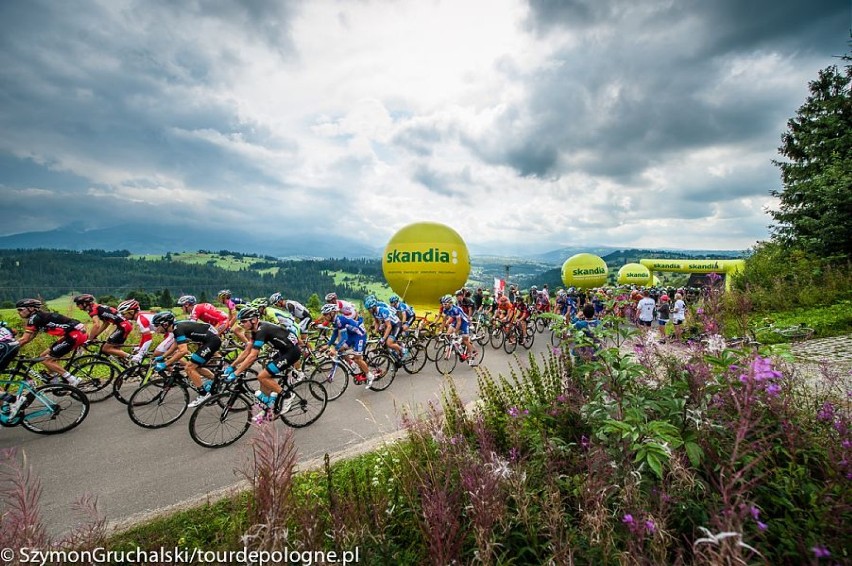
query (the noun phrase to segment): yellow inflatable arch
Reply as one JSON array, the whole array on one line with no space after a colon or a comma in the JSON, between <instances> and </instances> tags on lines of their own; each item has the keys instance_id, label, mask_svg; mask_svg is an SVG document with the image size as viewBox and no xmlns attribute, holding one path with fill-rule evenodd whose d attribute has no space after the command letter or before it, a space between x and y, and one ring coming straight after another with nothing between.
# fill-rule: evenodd
<instances>
[{"instance_id":1,"label":"yellow inflatable arch","mask_svg":"<svg viewBox=\"0 0 852 566\"><path fill-rule=\"evenodd\" d=\"M725 274L725 288L730 289L732 275L743 271L745 267L745 261L740 259L730 260L678 260L656 259L641 259L639 263L648 268L652 275L654 271L660 271L682 273L697 273L701 274L714 273Z\"/></svg>"}]
</instances>

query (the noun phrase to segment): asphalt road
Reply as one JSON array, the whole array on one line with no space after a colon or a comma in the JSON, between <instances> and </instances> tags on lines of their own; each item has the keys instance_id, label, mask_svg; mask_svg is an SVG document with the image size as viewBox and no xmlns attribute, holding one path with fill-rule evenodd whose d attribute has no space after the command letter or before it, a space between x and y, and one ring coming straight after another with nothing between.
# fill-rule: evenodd
<instances>
[{"instance_id":1,"label":"asphalt road","mask_svg":"<svg viewBox=\"0 0 852 566\"><path fill-rule=\"evenodd\" d=\"M254 428L232 446L219 449L206 449L194 443L187 432L190 410L178 421L165 429L149 430L138 427L129 419L125 406L111 399L92 405L87 419L73 431L55 436L39 436L19 427L0 430L0 448L19 447L25 454L42 485L41 512L49 532L59 534L71 529L80 520L73 510L73 502L86 493L97 495L101 511L110 522L122 522L128 518L212 493L237 484L241 478L236 471L247 457L249 444ZM311 426L294 431L300 462L340 452L399 429L401 409L423 407L430 401L439 402L445 379L436 370L433 362L429 362L421 373L413 376L400 371L391 387L383 392L369 391L352 383L341 398L329 404L323 416ZM478 393L475 370L460 363L453 374L461 398L466 402L474 400ZM508 374L509 363L516 358L486 346L484 365L493 375ZM548 334L538 334L531 352L545 352ZM526 363L526 351L519 349L516 353L521 363ZM276 426L286 427L278 420Z\"/></svg>"}]
</instances>

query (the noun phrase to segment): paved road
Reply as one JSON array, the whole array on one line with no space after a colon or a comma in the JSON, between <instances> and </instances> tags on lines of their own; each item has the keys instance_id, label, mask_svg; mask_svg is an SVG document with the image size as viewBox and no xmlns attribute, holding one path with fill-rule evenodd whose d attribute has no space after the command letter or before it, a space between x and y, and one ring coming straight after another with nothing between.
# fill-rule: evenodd
<instances>
[{"instance_id":1,"label":"paved road","mask_svg":"<svg viewBox=\"0 0 852 566\"><path fill-rule=\"evenodd\" d=\"M16 446L23 450L42 483L41 509L49 531L55 534L68 531L78 520L72 509L73 501L86 492L98 495L102 513L112 522L202 496L236 484L241 478L234 472L245 458L253 430L232 446L220 449L206 449L194 443L188 433L189 412L168 428L157 430L146 430L134 425L127 415L126 408L112 398L92 406L89 416L77 429L61 435L50 437L38 436L18 427L0 431L0 448ZM294 433L302 462L336 452L400 429L400 408L423 406L431 400L438 401L445 381L430 361L422 373L413 376L400 372L388 391L377 393L350 385L342 397L329 405L324 415L313 425ZM477 396L476 372L461 363L453 374L461 397L467 403ZM506 374L511 357L486 345L485 365L493 375ZM539 334L531 352L545 351L547 335ZM526 359L524 350L518 350L521 359Z\"/></svg>"}]
</instances>

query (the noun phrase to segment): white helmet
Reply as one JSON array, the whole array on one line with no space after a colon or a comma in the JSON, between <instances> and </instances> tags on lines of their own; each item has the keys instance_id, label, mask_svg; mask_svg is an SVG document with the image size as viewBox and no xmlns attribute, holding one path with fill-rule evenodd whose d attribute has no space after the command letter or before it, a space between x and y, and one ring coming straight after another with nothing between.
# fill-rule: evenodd
<instances>
[{"instance_id":1,"label":"white helmet","mask_svg":"<svg viewBox=\"0 0 852 566\"><path fill-rule=\"evenodd\" d=\"M322 306L321 311L322 315L334 314L339 312L339 306L335 303L327 303Z\"/></svg>"}]
</instances>

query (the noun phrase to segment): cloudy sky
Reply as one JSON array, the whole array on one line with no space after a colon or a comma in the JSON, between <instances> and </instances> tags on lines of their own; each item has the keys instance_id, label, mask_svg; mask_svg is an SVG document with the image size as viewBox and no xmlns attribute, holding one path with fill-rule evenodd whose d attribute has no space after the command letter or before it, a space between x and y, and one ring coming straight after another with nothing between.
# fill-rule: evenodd
<instances>
[{"instance_id":1,"label":"cloudy sky","mask_svg":"<svg viewBox=\"0 0 852 566\"><path fill-rule=\"evenodd\" d=\"M455 228L472 248L492 249L502 243L523 242L547 249L583 245L740 249L768 236L770 190L780 188L778 170L772 163L788 120L807 97L807 82L849 50L850 0L348 0L68 0L4 0L0 6L0 190L14 214L5 214L0 234L49 229L78 221L91 228L150 218L266 231L286 227L289 234L333 230L380 248L395 231L414 220L441 221Z\"/></svg>"}]
</instances>

